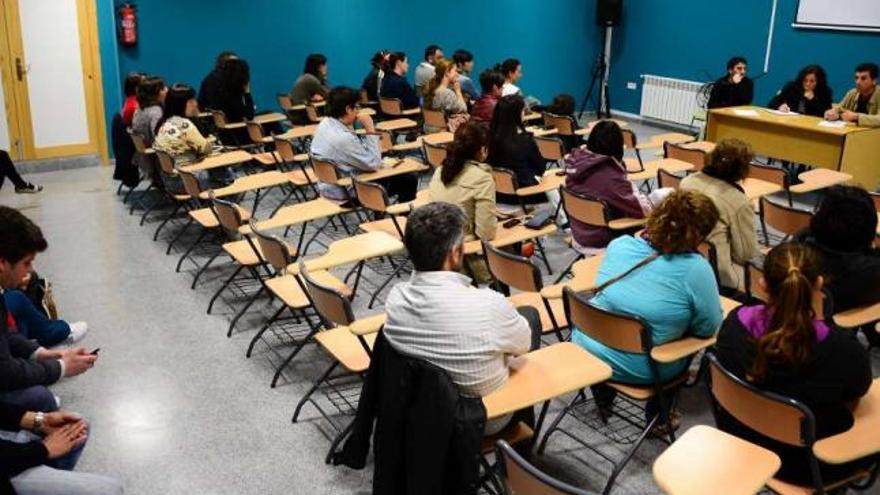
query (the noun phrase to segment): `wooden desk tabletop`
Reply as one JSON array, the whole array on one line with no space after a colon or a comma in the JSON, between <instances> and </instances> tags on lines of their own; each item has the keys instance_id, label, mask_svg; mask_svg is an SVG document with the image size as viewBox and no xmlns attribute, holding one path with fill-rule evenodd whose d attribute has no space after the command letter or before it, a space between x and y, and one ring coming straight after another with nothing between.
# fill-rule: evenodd
<instances>
[{"instance_id":1,"label":"wooden desk tabletop","mask_svg":"<svg viewBox=\"0 0 880 495\"><path fill-rule=\"evenodd\" d=\"M286 206L278 210L271 218L257 222L257 228L262 231L280 228L308 222L322 218L333 216L350 211L349 209L341 207L337 204L324 198L319 198L305 202ZM252 231L248 225L244 225L238 230L243 234L248 234Z\"/></svg>"},{"instance_id":2,"label":"wooden desk tabletop","mask_svg":"<svg viewBox=\"0 0 880 495\"><path fill-rule=\"evenodd\" d=\"M299 111L303 111L307 108L305 104L297 104L299 105L294 105L290 107L290 110ZM322 107L326 105L326 101L320 101L316 102L312 102L311 105L316 108L318 108Z\"/></svg>"},{"instance_id":3,"label":"wooden desk tabletop","mask_svg":"<svg viewBox=\"0 0 880 495\"><path fill-rule=\"evenodd\" d=\"M704 151L705 153L709 153L713 151L716 145L716 143L709 141L699 140L701 141L694 141L686 143L681 144L681 146L687 149L692 149Z\"/></svg>"},{"instance_id":4,"label":"wooden desk tabletop","mask_svg":"<svg viewBox=\"0 0 880 495\"><path fill-rule=\"evenodd\" d=\"M767 481L777 472L781 465L781 460L775 453L756 445L706 425L697 425L688 430L660 455L653 464L653 476L658 485L665 493L675 495L700 495L717 492L722 486L726 495L752 495L759 492Z\"/></svg>"},{"instance_id":5,"label":"wooden desk tabletop","mask_svg":"<svg viewBox=\"0 0 880 495\"><path fill-rule=\"evenodd\" d=\"M499 221L496 231L495 237L490 243L495 247L502 247L548 235L556 232L557 228L555 224L550 224L538 230L528 228L521 224L515 226L511 228L504 228ZM482 254L482 245L480 240L465 242L464 249L464 254Z\"/></svg>"},{"instance_id":6,"label":"wooden desk tabletop","mask_svg":"<svg viewBox=\"0 0 880 495\"><path fill-rule=\"evenodd\" d=\"M803 173L798 176L802 183L790 187L791 192L796 193L803 193L822 189L845 183L853 179L852 175L834 170L823 168L814 168L814 169Z\"/></svg>"},{"instance_id":7,"label":"wooden desk tabletop","mask_svg":"<svg viewBox=\"0 0 880 495\"><path fill-rule=\"evenodd\" d=\"M833 464L841 464L875 454L880 452L880 379L875 379L868 392L858 403L853 413L854 421L852 428L842 433L817 441L814 445L813 450L816 456L822 461Z\"/></svg>"},{"instance_id":8,"label":"wooden desk tabletop","mask_svg":"<svg viewBox=\"0 0 880 495\"><path fill-rule=\"evenodd\" d=\"M628 181L636 181L649 180L657 177L657 170L662 169L671 173L678 173L693 170L694 164L677 159L669 158L663 158L656 160L648 161L643 163L644 170L637 172L632 172L627 174Z\"/></svg>"},{"instance_id":9,"label":"wooden desk tabletop","mask_svg":"<svg viewBox=\"0 0 880 495\"><path fill-rule=\"evenodd\" d=\"M405 118L401 118L399 119L387 120L376 124L375 128L379 130L393 131L411 128L419 126L417 122L411 119Z\"/></svg>"},{"instance_id":10,"label":"wooden desk tabletop","mask_svg":"<svg viewBox=\"0 0 880 495\"><path fill-rule=\"evenodd\" d=\"M680 144L694 141L695 138L691 135L681 133L672 132L668 133L664 133L651 136L647 141L637 144L636 149L662 148L665 141L675 144Z\"/></svg>"},{"instance_id":11,"label":"wooden desk tabletop","mask_svg":"<svg viewBox=\"0 0 880 495\"><path fill-rule=\"evenodd\" d=\"M870 128L859 127L852 123L848 123L843 127L826 127L819 124L825 120L821 118L804 115L776 115L770 112L765 108L753 106L740 106L709 110L709 116L715 115L755 121L794 128L812 132L841 136L854 132L860 132ZM754 115L742 115L743 111L756 113Z\"/></svg>"},{"instance_id":12,"label":"wooden desk tabletop","mask_svg":"<svg viewBox=\"0 0 880 495\"><path fill-rule=\"evenodd\" d=\"M558 134L558 130L555 128L551 129L547 129L537 126L530 126L526 128L526 131L533 135L535 137L541 137L554 135Z\"/></svg>"},{"instance_id":13,"label":"wooden desk tabletop","mask_svg":"<svg viewBox=\"0 0 880 495\"><path fill-rule=\"evenodd\" d=\"M445 145L453 142L454 138L454 134L452 132L445 131L441 132L429 134L422 136L422 141L433 145L440 146Z\"/></svg>"},{"instance_id":14,"label":"wooden desk tabletop","mask_svg":"<svg viewBox=\"0 0 880 495\"><path fill-rule=\"evenodd\" d=\"M302 138L312 136L315 132L317 130L318 124L309 124L311 125L299 126L295 127L284 133L275 136L278 138L290 140Z\"/></svg>"},{"instance_id":15,"label":"wooden desk tabletop","mask_svg":"<svg viewBox=\"0 0 880 495\"><path fill-rule=\"evenodd\" d=\"M186 172L195 172L225 167L249 161L254 157L245 150L236 150L234 151L226 152L208 156L201 160L187 165L181 166L180 169Z\"/></svg>"},{"instance_id":16,"label":"wooden desk tabletop","mask_svg":"<svg viewBox=\"0 0 880 495\"><path fill-rule=\"evenodd\" d=\"M279 122L287 119L286 115L276 112L271 113L256 115L252 121L262 125L270 123Z\"/></svg>"},{"instance_id":17,"label":"wooden desk tabletop","mask_svg":"<svg viewBox=\"0 0 880 495\"><path fill-rule=\"evenodd\" d=\"M880 321L880 302L874 304L855 308L835 314L833 318L836 324L844 328L854 328Z\"/></svg>"},{"instance_id":18,"label":"wooden desk tabletop","mask_svg":"<svg viewBox=\"0 0 880 495\"><path fill-rule=\"evenodd\" d=\"M396 253L405 249L401 241L382 231L375 231L356 235L331 243L324 255L304 261L306 268L310 271L326 270L335 267L355 263L369 259ZM298 263L294 263L288 266L289 273L298 274L300 269Z\"/></svg>"},{"instance_id":19,"label":"wooden desk tabletop","mask_svg":"<svg viewBox=\"0 0 880 495\"><path fill-rule=\"evenodd\" d=\"M291 183L290 178L284 173L277 171L270 171L241 177L236 179L233 183L225 187L213 190L216 197L223 197L254 191L260 189L278 186L284 184ZM201 199L209 199L209 191L203 191L200 195Z\"/></svg>"},{"instance_id":20,"label":"wooden desk tabletop","mask_svg":"<svg viewBox=\"0 0 880 495\"><path fill-rule=\"evenodd\" d=\"M760 198L760 197L782 191L782 187L776 184L758 179L752 178L746 178L741 184L748 199L753 200Z\"/></svg>"},{"instance_id":21,"label":"wooden desk tabletop","mask_svg":"<svg viewBox=\"0 0 880 495\"><path fill-rule=\"evenodd\" d=\"M506 383L499 389L482 398L487 412L487 419L493 419L513 412L523 408L532 406L606 380L612 376L611 367L570 341L551 345L512 359L510 375Z\"/></svg>"},{"instance_id":22,"label":"wooden desk tabletop","mask_svg":"<svg viewBox=\"0 0 880 495\"><path fill-rule=\"evenodd\" d=\"M545 172L538 184L517 189L517 196L528 196L536 194L545 193L549 191L554 191L565 185L566 179L566 175L557 175L558 169L552 169Z\"/></svg>"},{"instance_id":23,"label":"wooden desk tabletop","mask_svg":"<svg viewBox=\"0 0 880 495\"><path fill-rule=\"evenodd\" d=\"M534 120L539 120L543 118L541 114L537 112L531 112L525 115L524 115L522 121L526 122Z\"/></svg>"},{"instance_id":24,"label":"wooden desk tabletop","mask_svg":"<svg viewBox=\"0 0 880 495\"><path fill-rule=\"evenodd\" d=\"M427 170L429 166L410 158L399 160L387 157L382 159L387 168L383 168L374 172L358 174L357 179L364 181L373 181L404 174L421 172Z\"/></svg>"}]
</instances>

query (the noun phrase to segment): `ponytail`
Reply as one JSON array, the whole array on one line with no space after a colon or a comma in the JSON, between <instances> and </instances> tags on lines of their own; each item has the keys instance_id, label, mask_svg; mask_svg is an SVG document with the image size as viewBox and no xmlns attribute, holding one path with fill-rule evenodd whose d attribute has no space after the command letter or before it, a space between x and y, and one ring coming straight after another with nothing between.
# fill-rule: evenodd
<instances>
[{"instance_id":1,"label":"ponytail","mask_svg":"<svg viewBox=\"0 0 880 495\"><path fill-rule=\"evenodd\" d=\"M814 323L817 316L813 307L813 294L815 285L820 275L819 259L817 253L807 245L792 243L784 243L771 250L764 262L764 277L767 283L770 297L768 308L770 316L769 331L757 340L756 347L757 352L750 374L757 381L764 380L770 363L782 363L788 365L799 366L805 364L812 354L816 341Z\"/></svg>"},{"instance_id":2,"label":"ponytail","mask_svg":"<svg viewBox=\"0 0 880 495\"><path fill-rule=\"evenodd\" d=\"M467 121L456 130L453 143L448 147L448 154L441 168L440 175L442 183L446 186L450 185L458 176L463 169L466 162L477 158L481 150L486 146L487 134L485 126L474 121Z\"/></svg>"},{"instance_id":3,"label":"ponytail","mask_svg":"<svg viewBox=\"0 0 880 495\"><path fill-rule=\"evenodd\" d=\"M399 61L405 60L407 58L405 52L393 52L388 55L385 59L383 63L382 68L386 74L389 73L394 72L395 67Z\"/></svg>"}]
</instances>

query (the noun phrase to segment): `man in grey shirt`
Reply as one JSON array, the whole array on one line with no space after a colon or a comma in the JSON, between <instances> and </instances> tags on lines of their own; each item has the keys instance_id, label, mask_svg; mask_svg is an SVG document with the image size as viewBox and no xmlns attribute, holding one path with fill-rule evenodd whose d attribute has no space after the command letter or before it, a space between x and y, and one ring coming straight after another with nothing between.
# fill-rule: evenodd
<instances>
[{"instance_id":1,"label":"man in grey shirt","mask_svg":"<svg viewBox=\"0 0 880 495\"><path fill-rule=\"evenodd\" d=\"M466 216L461 208L450 203L434 202L414 210L408 217L404 241L415 270L409 281L397 284L390 292L386 302L387 321L383 332L389 344L404 355L425 360L445 370L464 396L482 397L500 388L508 379L508 364L511 358L525 353L540 343L540 320L537 309L529 307L516 308L499 292L471 287L470 278L461 274ZM486 434L495 434L510 422L510 416L487 421Z\"/></svg>"},{"instance_id":2,"label":"man in grey shirt","mask_svg":"<svg viewBox=\"0 0 880 495\"><path fill-rule=\"evenodd\" d=\"M423 96L423 91L434 76L435 70L434 64L437 59L442 59L443 55L442 48L436 45L429 45L425 50L424 61L419 64L415 71L414 79L416 92L419 96Z\"/></svg>"},{"instance_id":3,"label":"man in grey shirt","mask_svg":"<svg viewBox=\"0 0 880 495\"><path fill-rule=\"evenodd\" d=\"M327 117L318 125L311 144L310 153L313 158L333 163L341 176L355 175L359 172L368 172L375 171L383 167L380 144L372 119L369 115L358 114L359 93L351 88L340 86L332 89L328 95L326 109ZM404 174L377 181L384 186L390 196L396 196L401 203L415 199L419 178L411 174ZM318 183L319 191L324 198L339 201L349 201L353 196L351 191L333 184ZM362 135L357 134L354 127L357 121L366 132Z\"/></svg>"}]
</instances>

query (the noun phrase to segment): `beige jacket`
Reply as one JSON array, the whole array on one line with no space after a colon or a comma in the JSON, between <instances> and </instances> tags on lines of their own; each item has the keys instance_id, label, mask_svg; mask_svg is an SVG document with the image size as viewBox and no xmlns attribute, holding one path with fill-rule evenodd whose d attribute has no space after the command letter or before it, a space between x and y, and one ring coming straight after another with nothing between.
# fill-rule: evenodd
<instances>
[{"instance_id":1,"label":"beige jacket","mask_svg":"<svg viewBox=\"0 0 880 495\"><path fill-rule=\"evenodd\" d=\"M491 173L491 167L487 164L469 160L457 177L448 185L444 185L441 179L442 166L438 168L435 172L430 183L430 195L432 200L448 202L459 206L463 208L468 218L467 235L470 239L477 238L484 240L490 240L494 238L497 226L495 192L495 185Z\"/></svg>"},{"instance_id":2,"label":"beige jacket","mask_svg":"<svg viewBox=\"0 0 880 495\"><path fill-rule=\"evenodd\" d=\"M743 288L744 282L738 270L734 268L733 263L743 265L759 254L759 250L755 222L755 215L750 202L742 190L735 186L701 172L689 176L682 181L680 188L700 192L708 196L719 210L720 218L718 223L710 234L707 240L715 246L718 260L718 271L722 287Z\"/></svg>"},{"instance_id":3,"label":"beige jacket","mask_svg":"<svg viewBox=\"0 0 880 495\"><path fill-rule=\"evenodd\" d=\"M880 89L875 89L868 103L868 114L859 114L858 125L868 127L880 127L880 98ZM858 99L858 91L855 89L851 89L839 104L833 106L835 109L839 109L852 111L856 111Z\"/></svg>"}]
</instances>

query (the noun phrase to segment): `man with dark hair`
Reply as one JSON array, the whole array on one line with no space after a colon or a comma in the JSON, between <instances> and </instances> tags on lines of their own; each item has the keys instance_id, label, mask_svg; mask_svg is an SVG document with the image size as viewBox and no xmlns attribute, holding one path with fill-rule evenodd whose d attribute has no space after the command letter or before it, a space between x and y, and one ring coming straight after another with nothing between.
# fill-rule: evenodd
<instances>
[{"instance_id":1,"label":"man with dark hair","mask_svg":"<svg viewBox=\"0 0 880 495\"><path fill-rule=\"evenodd\" d=\"M727 74L717 80L712 86L709 99L707 105L707 109L721 108L735 106L749 105L753 102L754 86L753 80L747 77L747 62L745 58L740 56L734 56L727 61Z\"/></svg>"},{"instance_id":2,"label":"man with dark hair","mask_svg":"<svg viewBox=\"0 0 880 495\"><path fill-rule=\"evenodd\" d=\"M443 58L443 52L441 47L431 44L425 50L424 59L416 69L414 82L416 92L419 96L423 96L423 90L434 76L435 70L434 64L436 60Z\"/></svg>"},{"instance_id":3,"label":"man with dark hair","mask_svg":"<svg viewBox=\"0 0 880 495\"><path fill-rule=\"evenodd\" d=\"M8 314L3 297L0 297L0 402L35 411L55 411L58 407L57 400L46 386L65 376L73 376L83 373L93 366L97 356L91 355L82 347L60 350L48 350L16 333L11 333L8 327ZM32 270L32 265L37 253L46 250L47 244L40 229L17 210L0 205L0 296L3 290L17 288Z\"/></svg>"},{"instance_id":4,"label":"man with dark hair","mask_svg":"<svg viewBox=\"0 0 880 495\"><path fill-rule=\"evenodd\" d=\"M880 250L874 247L878 219L871 197L864 189L851 186L836 186L826 190L808 229L795 237L800 241L810 243L821 252L823 257L823 269L826 276L825 288L832 296L834 313L880 302Z\"/></svg>"},{"instance_id":5,"label":"man with dark hair","mask_svg":"<svg viewBox=\"0 0 880 495\"><path fill-rule=\"evenodd\" d=\"M445 370L464 396L482 397L501 387L508 378L507 358L525 353L539 345L541 324L537 310L531 307L516 308L501 294L490 289L478 289L471 286L471 279L461 273L463 258L466 215L460 207L446 202L434 202L416 209L409 215L405 231L404 242L415 269L410 279L393 287L386 302L387 321L383 331L387 342L399 352L408 356L425 360ZM509 416L488 422L485 429L487 434L498 433L510 420Z\"/></svg>"},{"instance_id":6,"label":"man with dark hair","mask_svg":"<svg viewBox=\"0 0 880 495\"><path fill-rule=\"evenodd\" d=\"M828 121L841 119L847 122L853 122L860 126L873 127L880 127L880 93L876 89L877 85L878 65L873 63L862 63L855 68L855 88L850 90L839 104L835 105L825 113L825 117Z\"/></svg>"},{"instance_id":7,"label":"man with dark hair","mask_svg":"<svg viewBox=\"0 0 880 495\"><path fill-rule=\"evenodd\" d=\"M333 163L342 176L356 175L359 171L368 172L375 171L383 167L379 137L375 130L372 118L366 114L358 114L359 93L352 88L340 86L331 90L328 95L326 109L327 117L321 121L313 137L310 152L313 158ZM410 174L402 174L380 181L388 190L389 195L396 195L400 202L414 200L419 178ZM337 185L320 182L319 191L322 196L332 200L347 202L354 198L349 191ZM355 123L359 123L365 131L365 135L358 135L355 130Z\"/></svg>"},{"instance_id":8,"label":"man with dark hair","mask_svg":"<svg viewBox=\"0 0 880 495\"><path fill-rule=\"evenodd\" d=\"M217 109L218 100L218 96L220 92L220 71L227 60L239 58L237 54L231 51L222 51L217 57L215 61L215 65L211 72L202 80L198 94L198 103L201 110L213 109Z\"/></svg>"},{"instance_id":9,"label":"man with dark hair","mask_svg":"<svg viewBox=\"0 0 880 495\"><path fill-rule=\"evenodd\" d=\"M490 123L496 106L501 97L503 87L505 80L502 74L496 70L487 69L481 73L479 79L482 91L482 95L476 100L471 111L471 119L480 122Z\"/></svg>"},{"instance_id":10,"label":"man with dark hair","mask_svg":"<svg viewBox=\"0 0 880 495\"><path fill-rule=\"evenodd\" d=\"M455 51L452 58L459 72L459 82L461 90L465 97L467 102L471 102L479 96L473 81L470 76L474 67L474 58L472 53L464 49L460 49Z\"/></svg>"}]
</instances>

